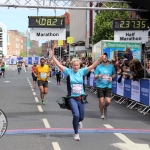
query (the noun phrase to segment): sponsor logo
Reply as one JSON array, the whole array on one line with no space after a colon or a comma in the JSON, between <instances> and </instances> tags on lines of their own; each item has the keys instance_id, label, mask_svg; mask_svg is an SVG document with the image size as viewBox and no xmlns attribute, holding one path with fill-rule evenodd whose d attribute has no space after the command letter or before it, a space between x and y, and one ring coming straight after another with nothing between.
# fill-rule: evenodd
<instances>
[{"instance_id":1,"label":"sponsor logo","mask_svg":"<svg viewBox=\"0 0 150 150\"><path fill-rule=\"evenodd\" d=\"M132 85L132 89L137 90L139 90L139 87L134 85Z\"/></svg>"},{"instance_id":2,"label":"sponsor logo","mask_svg":"<svg viewBox=\"0 0 150 150\"><path fill-rule=\"evenodd\" d=\"M127 84L125 84L125 88L131 88L131 85Z\"/></svg>"},{"instance_id":3,"label":"sponsor logo","mask_svg":"<svg viewBox=\"0 0 150 150\"><path fill-rule=\"evenodd\" d=\"M6 116L2 110L0 110L0 138L4 135L7 129L7 125L8 125Z\"/></svg>"},{"instance_id":4,"label":"sponsor logo","mask_svg":"<svg viewBox=\"0 0 150 150\"><path fill-rule=\"evenodd\" d=\"M149 93L149 89L145 88L141 88L141 91L144 93Z\"/></svg>"}]
</instances>

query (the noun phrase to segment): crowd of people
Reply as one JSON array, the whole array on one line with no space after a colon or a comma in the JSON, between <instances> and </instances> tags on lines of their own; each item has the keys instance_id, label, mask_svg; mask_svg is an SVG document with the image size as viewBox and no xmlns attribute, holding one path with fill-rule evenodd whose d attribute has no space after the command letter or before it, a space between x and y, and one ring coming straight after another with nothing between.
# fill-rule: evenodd
<instances>
[{"instance_id":1,"label":"crowd of people","mask_svg":"<svg viewBox=\"0 0 150 150\"><path fill-rule=\"evenodd\" d=\"M117 60L118 59L113 59L111 62L114 66L118 75L121 75L118 82L121 82L121 80L120 80L122 77L126 79L130 79L134 81L139 81L139 79L144 78L144 67L143 65L137 58L133 58L132 52L129 47L127 47L125 52L122 58L121 58Z\"/></svg>"}]
</instances>

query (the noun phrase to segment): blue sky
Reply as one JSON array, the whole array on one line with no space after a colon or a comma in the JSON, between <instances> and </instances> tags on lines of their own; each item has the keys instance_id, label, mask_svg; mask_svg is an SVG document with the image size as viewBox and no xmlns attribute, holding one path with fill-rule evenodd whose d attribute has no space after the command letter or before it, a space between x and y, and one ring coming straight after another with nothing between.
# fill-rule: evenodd
<instances>
[{"instance_id":1,"label":"blue sky","mask_svg":"<svg viewBox=\"0 0 150 150\"><path fill-rule=\"evenodd\" d=\"M28 31L26 30L30 31L30 29L28 27L28 16L37 16L37 9L32 9L20 8L14 9L16 8L8 8L10 9L6 8L0 7L0 22L1 22L6 25L8 30L17 30L21 32ZM50 9L51 10L44 9L40 9L38 13L38 16L55 16L54 10ZM59 16L64 14L65 12L65 10L56 10L56 16ZM39 45L41 45L42 42L45 42L43 41L39 41Z\"/></svg>"}]
</instances>

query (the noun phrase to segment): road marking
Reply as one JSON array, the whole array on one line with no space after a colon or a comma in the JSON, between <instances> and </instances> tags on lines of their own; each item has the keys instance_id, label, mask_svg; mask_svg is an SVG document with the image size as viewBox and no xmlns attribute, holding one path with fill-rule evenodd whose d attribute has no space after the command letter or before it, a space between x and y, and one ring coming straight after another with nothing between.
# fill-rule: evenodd
<instances>
[{"instance_id":1,"label":"road marking","mask_svg":"<svg viewBox=\"0 0 150 150\"><path fill-rule=\"evenodd\" d=\"M36 97L35 96L35 101L38 102L39 102L38 98Z\"/></svg>"},{"instance_id":2,"label":"road marking","mask_svg":"<svg viewBox=\"0 0 150 150\"><path fill-rule=\"evenodd\" d=\"M11 81L2 81L7 83Z\"/></svg>"},{"instance_id":3,"label":"road marking","mask_svg":"<svg viewBox=\"0 0 150 150\"><path fill-rule=\"evenodd\" d=\"M61 150L59 145L58 142L52 142L52 143L54 150Z\"/></svg>"},{"instance_id":4,"label":"road marking","mask_svg":"<svg viewBox=\"0 0 150 150\"><path fill-rule=\"evenodd\" d=\"M47 81L50 82L52 81Z\"/></svg>"},{"instance_id":5,"label":"road marking","mask_svg":"<svg viewBox=\"0 0 150 150\"><path fill-rule=\"evenodd\" d=\"M49 122L48 124L48 120L47 119L43 119L43 121L46 129L47 128L51 128Z\"/></svg>"},{"instance_id":6,"label":"road marking","mask_svg":"<svg viewBox=\"0 0 150 150\"><path fill-rule=\"evenodd\" d=\"M33 91L33 95L36 95L35 91L34 93Z\"/></svg>"},{"instance_id":7,"label":"road marking","mask_svg":"<svg viewBox=\"0 0 150 150\"><path fill-rule=\"evenodd\" d=\"M34 91L34 89L30 89L33 91Z\"/></svg>"},{"instance_id":8,"label":"road marking","mask_svg":"<svg viewBox=\"0 0 150 150\"><path fill-rule=\"evenodd\" d=\"M38 107L39 112L43 112L43 110L41 106L40 105L36 106Z\"/></svg>"},{"instance_id":9,"label":"road marking","mask_svg":"<svg viewBox=\"0 0 150 150\"><path fill-rule=\"evenodd\" d=\"M146 150L150 150L150 148L148 144L143 144L135 143L125 136L124 134L120 133L112 133L114 134L121 140L125 143L114 143L110 145L114 145L112 146L119 148L122 150L143 150L141 149ZM103 124L106 128L113 129L114 129L111 125L107 124Z\"/></svg>"}]
</instances>

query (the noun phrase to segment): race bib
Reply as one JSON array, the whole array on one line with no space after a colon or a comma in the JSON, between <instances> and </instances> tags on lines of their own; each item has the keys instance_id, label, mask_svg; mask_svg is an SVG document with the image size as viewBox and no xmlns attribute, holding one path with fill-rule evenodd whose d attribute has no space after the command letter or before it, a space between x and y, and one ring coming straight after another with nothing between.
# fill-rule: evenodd
<instances>
[{"instance_id":1,"label":"race bib","mask_svg":"<svg viewBox=\"0 0 150 150\"><path fill-rule=\"evenodd\" d=\"M73 84L72 87L72 93L77 94L82 94L82 84Z\"/></svg>"},{"instance_id":2,"label":"race bib","mask_svg":"<svg viewBox=\"0 0 150 150\"><path fill-rule=\"evenodd\" d=\"M104 81L108 81L110 77L110 75L108 74L103 74L102 79Z\"/></svg>"},{"instance_id":3,"label":"race bib","mask_svg":"<svg viewBox=\"0 0 150 150\"><path fill-rule=\"evenodd\" d=\"M40 73L40 77L43 79L46 79L47 75L46 73Z\"/></svg>"}]
</instances>

